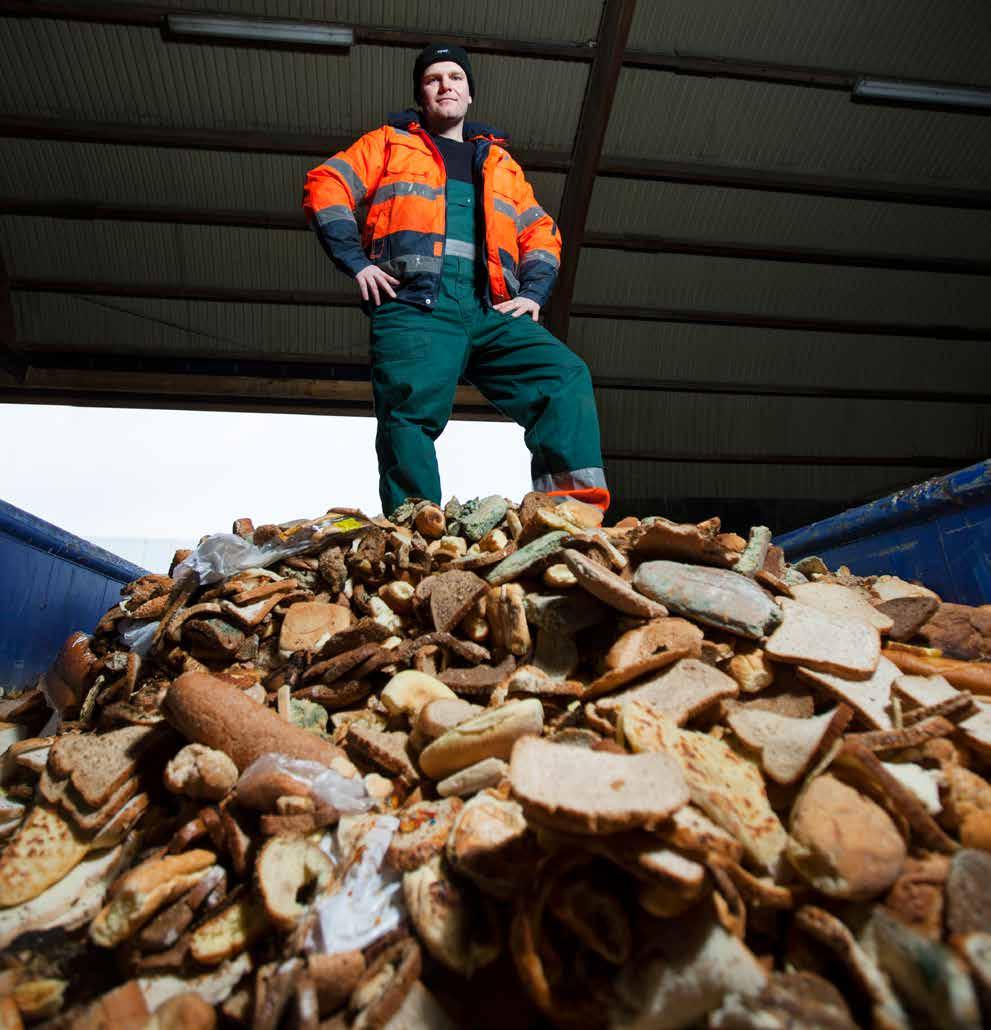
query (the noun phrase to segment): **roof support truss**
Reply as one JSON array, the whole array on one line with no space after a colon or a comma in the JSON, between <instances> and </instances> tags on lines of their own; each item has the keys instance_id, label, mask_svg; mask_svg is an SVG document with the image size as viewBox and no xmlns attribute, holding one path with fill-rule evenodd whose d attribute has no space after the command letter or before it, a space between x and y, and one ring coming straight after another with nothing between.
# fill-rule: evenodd
<instances>
[{"instance_id":1,"label":"roof support truss","mask_svg":"<svg viewBox=\"0 0 991 1030\"><path fill-rule=\"evenodd\" d=\"M604 0L595 56L589 75L575 140L571 165L566 178L558 220L563 242L559 275L546 315L547 327L560 339L567 339L569 317L586 218L622 64L622 58L636 6L636 0Z\"/></svg>"}]
</instances>

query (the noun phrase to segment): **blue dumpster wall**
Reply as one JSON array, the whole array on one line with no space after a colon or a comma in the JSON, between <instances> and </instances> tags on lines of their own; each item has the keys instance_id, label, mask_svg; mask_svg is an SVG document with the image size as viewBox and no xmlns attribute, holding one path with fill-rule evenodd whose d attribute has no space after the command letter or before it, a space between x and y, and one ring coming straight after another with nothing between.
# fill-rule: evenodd
<instances>
[{"instance_id":1,"label":"blue dumpster wall","mask_svg":"<svg viewBox=\"0 0 991 1030\"><path fill-rule=\"evenodd\" d=\"M121 585L145 574L145 570L0 500L0 579L3 589L0 605L0 688L7 690L28 685L47 667L67 636L76 629L91 631L104 612L119 601Z\"/></svg>"},{"instance_id":2,"label":"blue dumpster wall","mask_svg":"<svg viewBox=\"0 0 991 1030\"><path fill-rule=\"evenodd\" d=\"M920 582L937 592L945 601L975 605L991 603L991 459L949 475L930 480L879 500L777 537L775 542L783 547L790 562L812 554L821 556L831 569L846 564L856 575L891 574Z\"/></svg>"}]
</instances>

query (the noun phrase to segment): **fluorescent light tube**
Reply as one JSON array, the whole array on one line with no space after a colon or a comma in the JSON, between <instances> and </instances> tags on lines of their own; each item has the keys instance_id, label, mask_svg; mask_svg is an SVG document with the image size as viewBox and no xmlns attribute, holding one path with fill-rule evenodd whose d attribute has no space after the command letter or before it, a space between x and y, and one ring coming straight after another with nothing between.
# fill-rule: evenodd
<instances>
[{"instance_id":1,"label":"fluorescent light tube","mask_svg":"<svg viewBox=\"0 0 991 1030\"><path fill-rule=\"evenodd\" d=\"M991 89L986 88L909 82L893 80L862 78L856 81L853 90L854 98L902 103L913 103L937 106L991 109Z\"/></svg>"},{"instance_id":2,"label":"fluorescent light tube","mask_svg":"<svg viewBox=\"0 0 991 1030\"><path fill-rule=\"evenodd\" d=\"M309 46L341 48L353 46L354 36L352 28L304 21L282 21L208 15L168 14L166 18L167 30L177 36L191 36L241 42L268 42L286 45Z\"/></svg>"}]
</instances>

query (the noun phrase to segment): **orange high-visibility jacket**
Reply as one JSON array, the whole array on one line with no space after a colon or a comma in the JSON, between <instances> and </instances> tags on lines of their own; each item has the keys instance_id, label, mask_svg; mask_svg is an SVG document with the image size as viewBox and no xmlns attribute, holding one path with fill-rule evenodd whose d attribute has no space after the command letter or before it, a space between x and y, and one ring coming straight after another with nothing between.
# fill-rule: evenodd
<instances>
[{"instance_id":1,"label":"orange high-visibility jacket","mask_svg":"<svg viewBox=\"0 0 991 1030\"><path fill-rule=\"evenodd\" d=\"M391 118L389 123L359 138L353 145L308 173L304 190L304 210L330 257L345 273L353 276L372 263L400 279L397 297L430 309L436 304L446 240L445 165L438 149L420 123L418 112L412 110ZM505 149L506 138L489 127L474 123L464 124L464 139L476 141L474 160L476 182L480 183L485 230L481 250L488 274L488 300L493 305L517 296L528 297L542 307L550 295L560 263L561 238L554 220L540 207L519 165Z\"/></svg>"}]
</instances>

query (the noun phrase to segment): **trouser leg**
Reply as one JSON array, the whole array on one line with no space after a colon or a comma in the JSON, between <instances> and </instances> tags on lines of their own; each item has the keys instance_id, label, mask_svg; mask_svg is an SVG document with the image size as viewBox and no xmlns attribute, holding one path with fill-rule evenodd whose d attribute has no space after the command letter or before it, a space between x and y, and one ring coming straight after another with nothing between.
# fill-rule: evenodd
<instances>
[{"instance_id":1,"label":"trouser leg","mask_svg":"<svg viewBox=\"0 0 991 1030\"><path fill-rule=\"evenodd\" d=\"M472 348L466 374L490 402L525 428L525 441L531 453L531 472L535 488L550 492L568 493L605 508L610 500L603 471L598 420L590 374L584 362L542 326L525 316L515 318L490 309L480 312L472 327Z\"/></svg>"},{"instance_id":2,"label":"trouser leg","mask_svg":"<svg viewBox=\"0 0 991 1030\"><path fill-rule=\"evenodd\" d=\"M452 410L456 386L466 360L467 338L454 319L441 310L429 312L392 300L374 311L371 324L371 354L373 399L378 426L376 438L382 511L388 516L408 495L441 502L441 488L434 444L448 422Z\"/></svg>"}]
</instances>

